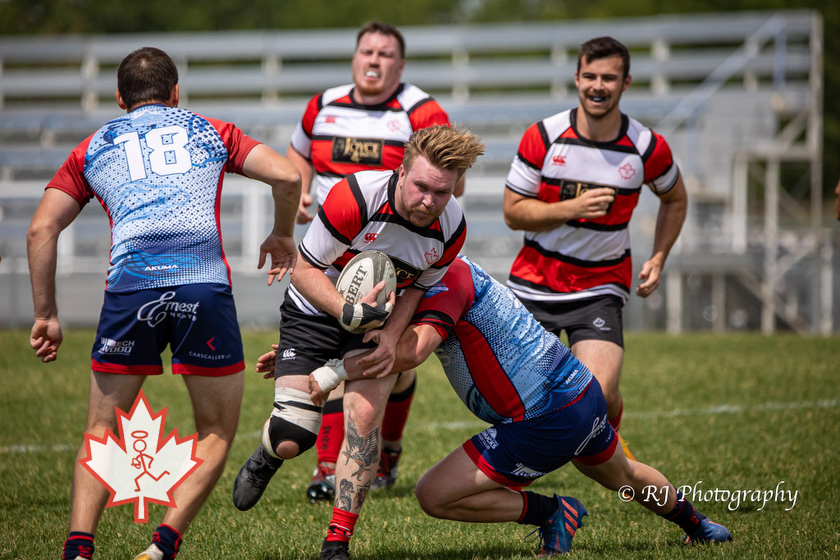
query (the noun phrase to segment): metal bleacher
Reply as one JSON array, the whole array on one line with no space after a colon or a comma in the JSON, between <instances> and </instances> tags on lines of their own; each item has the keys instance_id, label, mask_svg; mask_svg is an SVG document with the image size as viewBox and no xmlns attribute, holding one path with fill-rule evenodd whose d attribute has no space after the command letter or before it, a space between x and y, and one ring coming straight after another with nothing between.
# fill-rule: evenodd
<instances>
[{"instance_id":1,"label":"metal bleacher","mask_svg":"<svg viewBox=\"0 0 840 560\"><path fill-rule=\"evenodd\" d=\"M821 128L822 21L816 12L802 10L560 22L402 28L408 45L405 79L434 94L454 120L477 131L489 148L469 175L463 202L469 225L467 252L498 277L504 277L521 242L521 233L508 230L500 214L504 179L522 133L530 123L577 104L574 80L578 44L594 36L613 35L631 48L633 84L622 100L622 109L667 136L691 194L690 216L668 267L668 276L659 294L643 304L634 298L627 314L630 328L752 328L831 332L837 312L831 299L833 255L824 256L836 243L822 227L819 169L822 155ZM165 49L176 61L181 75L181 106L238 124L248 133L283 152L308 97L327 87L348 82L356 28L93 36L0 38L0 321L0 326L27 326L31 318L25 254L25 229L45 184L77 143L120 112L114 100L116 66L125 54L145 44ZM258 248L269 226L268 191L239 177L226 179L222 211L226 252L232 265L241 322L245 325L274 325L281 291L264 287L264 273L255 269ZM65 321L80 324L95 323L109 240L106 218L91 204L61 238L59 299ZM632 231L637 267L650 251L657 204L654 195L644 195ZM801 201L777 177L788 177L787 164L805 168ZM756 206L756 192L777 193L777 208ZM818 272L804 279L787 276L804 263ZM779 229L779 207L801 208L781 215L789 230ZM796 293L784 291L792 285L805 283Z\"/></svg>"}]
</instances>

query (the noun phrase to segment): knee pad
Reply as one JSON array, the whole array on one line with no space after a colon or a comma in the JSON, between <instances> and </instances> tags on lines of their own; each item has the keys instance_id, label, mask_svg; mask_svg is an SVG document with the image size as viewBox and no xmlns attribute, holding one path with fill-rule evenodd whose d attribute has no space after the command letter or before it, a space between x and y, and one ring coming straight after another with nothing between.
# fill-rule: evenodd
<instances>
[{"instance_id":1,"label":"knee pad","mask_svg":"<svg viewBox=\"0 0 840 560\"><path fill-rule=\"evenodd\" d=\"M263 445L269 455L273 457L279 458L275 453L276 446L285 441L291 441L297 444L299 449L298 454L302 453L315 445L321 421L321 408L312 403L308 393L288 388L277 388L275 392L274 410L264 425L262 439Z\"/></svg>"}]
</instances>

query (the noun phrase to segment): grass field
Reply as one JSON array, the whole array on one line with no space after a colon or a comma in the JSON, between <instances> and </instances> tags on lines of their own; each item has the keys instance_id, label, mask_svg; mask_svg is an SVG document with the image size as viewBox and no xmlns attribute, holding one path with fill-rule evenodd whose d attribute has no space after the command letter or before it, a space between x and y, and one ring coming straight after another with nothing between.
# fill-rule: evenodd
<instances>
[{"instance_id":1,"label":"grass field","mask_svg":"<svg viewBox=\"0 0 840 560\"><path fill-rule=\"evenodd\" d=\"M736 541L724 546L680 547L681 530L636 505L624 503L568 466L532 484L535 492L571 494L584 502L590 513L574 541L574 558L840 558L840 429L840 339L781 336L687 334L679 337L629 333L622 385L626 409L622 431L638 458L662 470L674 483L705 491L689 497L701 511L730 528ZM69 329L58 363L43 365L32 356L24 331L0 331L0 559L57 559L66 536L72 463L85 421L92 330ZM369 496L351 546L353 559L512 559L533 557L535 544L523 541L530 528L514 524L472 525L431 519L421 511L413 496L413 483L431 465L484 426L459 403L434 358L421 368L418 390L407 431L400 477L394 489ZM179 558L201 560L228 558L263 560L317 558L332 507L309 504L304 495L315 460L313 451L285 465L253 511L238 512L229 500L234 474L258 443L258 431L271 408L272 384L251 371L256 358L274 340L274 332L248 332L245 341L249 372L239 432L223 477L186 536ZM96 539L98 559L130 559L145 546L164 509L152 504L150 524L134 524L132 505L106 509ZM172 375L149 379L144 388L154 411L168 407L166 433L176 428L182 436L193 433L189 402L182 382ZM794 508L791 500L754 501L758 492L778 489L797 493ZM710 494L714 489L751 492L740 504Z\"/></svg>"}]
</instances>

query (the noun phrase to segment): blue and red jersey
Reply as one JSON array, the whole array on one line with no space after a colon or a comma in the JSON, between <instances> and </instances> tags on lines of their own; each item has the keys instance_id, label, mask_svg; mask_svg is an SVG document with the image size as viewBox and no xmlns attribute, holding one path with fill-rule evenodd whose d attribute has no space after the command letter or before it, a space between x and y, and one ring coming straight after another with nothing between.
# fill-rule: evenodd
<instances>
[{"instance_id":1,"label":"blue and red jersey","mask_svg":"<svg viewBox=\"0 0 840 560\"><path fill-rule=\"evenodd\" d=\"M109 122L80 144L71 154L47 186L68 193L83 207L93 196L97 198L110 218L112 238L106 291L129 292L144 289L200 283L230 284L230 269L223 251L219 218L222 181L225 172L242 174L242 167L247 156L258 143L232 124L198 115L189 111L157 104L143 106Z\"/></svg>"},{"instance_id":2,"label":"blue and red jersey","mask_svg":"<svg viewBox=\"0 0 840 560\"><path fill-rule=\"evenodd\" d=\"M426 293L412 320L412 324L427 324L436 328L444 339L436 353L452 386L463 402L476 416L489 423L505 423L538 417L574 402L585 390L593 378L590 372L556 336L546 331L509 289L497 282L478 266L461 255L450 266L445 276Z\"/></svg>"}]
</instances>

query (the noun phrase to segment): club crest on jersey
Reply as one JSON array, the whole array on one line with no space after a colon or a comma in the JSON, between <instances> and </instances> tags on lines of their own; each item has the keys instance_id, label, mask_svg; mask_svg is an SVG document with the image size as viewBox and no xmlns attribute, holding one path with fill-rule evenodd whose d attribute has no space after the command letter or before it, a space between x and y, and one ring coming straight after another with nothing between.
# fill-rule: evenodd
<instances>
[{"instance_id":1,"label":"club crest on jersey","mask_svg":"<svg viewBox=\"0 0 840 560\"><path fill-rule=\"evenodd\" d=\"M630 180L636 173L636 171L631 164L627 162L618 169L619 173L623 180Z\"/></svg>"},{"instance_id":2,"label":"club crest on jersey","mask_svg":"<svg viewBox=\"0 0 840 560\"><path fill-rule=\"evenodd\" d=\"M344 163L361 164L377 166L381 166L383 158L383 149L384 141L380 139L334 137L332 147L332 161L336 163Z\"/></svg>"},{"instance_id":3,"label":"club crest on jersey","mask_svg":"<svg viewBox=\"0 0 840 560\"><path fill-rule=\"evenodd\" d=\"M439 260L440 256L436 250L433 248L429 251L423 254L426 261L426 263L430 266Z\"/></svg>"}]
</instances>

